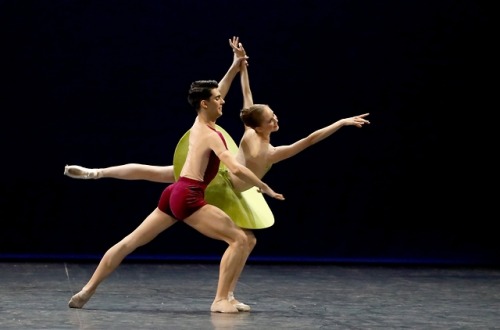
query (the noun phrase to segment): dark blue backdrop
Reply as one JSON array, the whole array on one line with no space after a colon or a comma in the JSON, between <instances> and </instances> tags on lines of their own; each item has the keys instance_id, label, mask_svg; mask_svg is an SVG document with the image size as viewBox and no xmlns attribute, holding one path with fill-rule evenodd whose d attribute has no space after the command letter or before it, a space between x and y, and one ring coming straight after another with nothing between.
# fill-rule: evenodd
<instances>
[{"instance_id":1,"label":"dark blue backdrop","mask_svg":"<svg viewBox=\"0 0 500 330\"><path fill-rule=\"evenodd\" d=\"M500 264L499 245L496 233L494 193L487 192L498 175L492 172L495 149L490 147L494 129L490 111L493 91L489 81L495 62L490 13L479 1L297 1L62 1L0 1L1 79L2 139L0 257L4 259L31 258L96 258L139 224L155 206L164 184L110 180L87 181L75 180L62 176L65 163L101 167L130 162L171 165L174 148L181 135L190 127L195 115L185 100L190 81L201 79L220 79L233 59L227 39L238 34L250 57L250 77L255 102L269 104L279 117L281 130L272 136L273 145L288 144L342 117L370 112L371 126L359 130L349 126L293 158L275 165L264 181L286 196L286 202L267 199L276 216L275 226L257 232L258 243L252 260L309 260L366 262ZM134 256L164 259L207 258L220 256L226 244L207 238L180 223L137 251ZM237 114L242 104L238 77L226 99L224 114L218 121L238 142L243 129Z\"/></svg>"}]
</instances>

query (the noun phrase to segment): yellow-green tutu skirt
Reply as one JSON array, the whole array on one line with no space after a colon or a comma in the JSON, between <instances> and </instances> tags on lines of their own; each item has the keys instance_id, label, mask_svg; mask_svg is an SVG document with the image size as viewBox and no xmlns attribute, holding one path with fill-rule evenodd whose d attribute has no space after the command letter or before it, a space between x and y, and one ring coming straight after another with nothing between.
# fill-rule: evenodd
<instances>
[{"instance_id":1,"label":"yellow-green tutu skirt","mask_svg":"<svg viewBox=\"0 0 500 330\"><path fill-rule=\"evenodd\" d=\"M265 199L262 193L258 192L257 188L253 187L241 193L235 192L232 185L228 171L225 166L221 163L218 173L211 183L208 186L205 193L205 198L208 203L218 207L228 214L234 222L241 228L254 229L261 229L271 227L274 223L274 216ZM188 148L189 130L180 138L174 153L174 174L177 181L186 157ZM223 134L229 149L234 154L236 154L238 147L234 141L226 131L221 127L217 125L217 130Z\"/></svg>"}]
</instances>

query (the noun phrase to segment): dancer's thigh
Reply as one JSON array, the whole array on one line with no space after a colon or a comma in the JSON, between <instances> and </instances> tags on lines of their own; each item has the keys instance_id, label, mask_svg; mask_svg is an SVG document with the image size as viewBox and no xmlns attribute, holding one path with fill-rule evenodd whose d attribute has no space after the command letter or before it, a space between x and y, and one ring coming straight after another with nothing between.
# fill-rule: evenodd
<instances>
[{"instance_id":1,"label":"dancer's thigh","mask_svg":"<svg viewBox=\"0 0 500 330\"><path fill-rule=\"evenodd\" d=\"M228 215L220 209L212 205L209 204L204 206L183 221L187 224L206 236L212 238L225 241L229 243L246 236L242 229L234 224L234 223Z\"/></svg>"},{"instance_id":2,"label":"dancer's thigh","mask_svg":"<svg viewBox=\"0 0 500 330\"><path fill-rule=\"evenodd\" d=\"M168 165L170 166L151 166L150 169L152 172L151 176L155 177L157 182L170 183L175 182L175 178L174 174L173 165Z\"/></svg>"},{"instance_id":3,"label":"dancer's thigh","mask_svg":"<svg viewBox=\"0 0 500 330\"><path fill-rule=\"evenodd\" d=\"M149 214L145 220L130 234L128 235L127 240L137 246L143 245L149 242L153 239L159 234L177 222L177 221L170 216L161 211L156 207L155 210Z\"/></svg>"}]
</instances>

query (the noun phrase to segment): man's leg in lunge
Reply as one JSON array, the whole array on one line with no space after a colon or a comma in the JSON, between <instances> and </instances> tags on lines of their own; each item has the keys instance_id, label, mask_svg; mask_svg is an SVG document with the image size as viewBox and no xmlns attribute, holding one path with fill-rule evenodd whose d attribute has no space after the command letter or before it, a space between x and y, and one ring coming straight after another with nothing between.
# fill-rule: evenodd
<instances>
[{"instance_id":1,"label":"man's leg in lunge","mask_svg":"<svg viewBox=\"0 0 500 330\"><path fill-rule=\"evenodd\" d=\"M121 263L125 257L134 251L138 247L146 244L152 240L160 233L174 224L177 221L156 208L134 231L108 250L103 257L88 283L83 287L81 291L74 295L70 300L68 304L70 308L82 308L89 300L95 292L100 283L106 279Z\"/></svg>"},{"instance_id":2,"label":"man's leg in lunge","mask_svg":"<svg viewBox=\"0 0 500 330\"><path fill-rule=\"evenodd\" d=\"M247 236L242 229L235 225L226 213L214 206L210 205L206 205L184 220L189 225L206 236L216 239L225 241L229 245L221 259L219 270L219 277L216 295L211 307L211 312L231 313L235 313L239 310L229 302L228 297L231 284L234 281L244 265L246 257Z\"/></svg>"}]
</instances>

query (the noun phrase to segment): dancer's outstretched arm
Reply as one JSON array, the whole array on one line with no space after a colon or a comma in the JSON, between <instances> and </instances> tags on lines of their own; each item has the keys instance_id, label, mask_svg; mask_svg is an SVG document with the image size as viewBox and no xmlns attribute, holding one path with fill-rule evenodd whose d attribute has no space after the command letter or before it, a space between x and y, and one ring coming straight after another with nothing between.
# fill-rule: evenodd
<instances>
[{"instance_id":1,"label":"dancer's outstretched arm","mask_svg":"<svg viewBox=\"0 0 500 330\"><path fill-rule=\"evenodd\" d=\"M313 145L330 136L344 126L355 126L359 128L363 127L366 124L371 124L366 118L370 113L366 113L361 115L341 119L335 122L330 125L315 131L306 137L301 139L290 145L284 145L276 147L272 150L268 156L270 160L273 164L293 156Z\"/></svg>"},{"instance_id":2,"label":"dancer's outstretched arm","mask_svg":"<svg viewBox=\"0 0 500 330\"><path fill-rule=\"evenodd\" d=\"M241 180L251 184L258 188L260 192L264 193L275 199L281 200L285 199L283 195L275 192L272 188L261 180L249 169L238 162L233 154L228 150L218 154L221 162L224 163L231 173L238 177Z\"/></svg>"}]
</instances>

